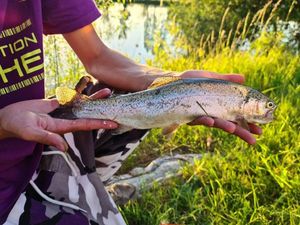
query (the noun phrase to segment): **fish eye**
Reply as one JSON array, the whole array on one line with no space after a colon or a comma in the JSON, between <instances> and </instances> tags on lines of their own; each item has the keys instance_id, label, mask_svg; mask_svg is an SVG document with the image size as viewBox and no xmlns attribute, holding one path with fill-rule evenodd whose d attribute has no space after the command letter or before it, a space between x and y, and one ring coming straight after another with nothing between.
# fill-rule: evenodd
<instances>
[{"instance_id":1,"label":"fish eye","mask_svg":"<svg viewBox=\"0 0 300 225\"><path fill-rule=\"evenodd\" d=\"M267 102L266 107L270 109L274 108L275 106L276 105L272 102Z\"/></svg>"}]
</instances>

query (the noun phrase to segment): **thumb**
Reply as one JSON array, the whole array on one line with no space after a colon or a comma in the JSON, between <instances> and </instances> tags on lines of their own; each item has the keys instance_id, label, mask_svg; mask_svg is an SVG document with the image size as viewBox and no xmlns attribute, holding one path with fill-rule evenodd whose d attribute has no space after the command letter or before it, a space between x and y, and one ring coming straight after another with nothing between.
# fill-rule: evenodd
<instances>
[{"instance_id":1,"label":"thumb","mask_svg":"<svg viewBox=\"0 0 300 225\"><path fill-rule=\"evenodd\" d=\"M57 108L59 107L59 103L58 103L57 99L45 99L41 100L29 100L32 101L30 111L37 113L44 113L46 114L53 111Z\"/></svg>"},{"instance_id":2,"label":"thumb","mask_svg":"<svg viewBox=\"0 0 300 225\"><path fill-rule=\"evenodd\" d=\"M105 88L103 89L102 89L89 96L89 98L93 100L105 98L109 97L111 94L112 93L110 89L106 88Z\"/></svg>"}]
</instances>

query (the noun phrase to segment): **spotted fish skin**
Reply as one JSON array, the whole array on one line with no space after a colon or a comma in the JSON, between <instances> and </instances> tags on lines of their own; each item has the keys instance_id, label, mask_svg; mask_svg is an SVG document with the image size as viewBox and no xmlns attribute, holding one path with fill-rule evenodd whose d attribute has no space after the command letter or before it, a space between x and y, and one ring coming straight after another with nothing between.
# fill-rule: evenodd
<instances>
[{"instance_id":1,"label":"spotted fish skin","mask_svg":"<svg viewBox=\"0 0 300 225\"><path fill-rule=\"evenodd\" d=\"M275 103L270 99L258 91L246 86L222 80L201 78L192 78L188 79L182 79L148 90L123 95L113 96L109 98L96 100L78 99L72 103L72 107L71 111L76 118L86 118L112 120L125 127L124 131L134 128L139 129L148 129L158 127L166 127L188 123L200 116L209 116L231 121L236 122L243 120L249 123L257 123L262 124L271 122L273 119L273 113L276 107Z\"/></svg>"}]
</instances>

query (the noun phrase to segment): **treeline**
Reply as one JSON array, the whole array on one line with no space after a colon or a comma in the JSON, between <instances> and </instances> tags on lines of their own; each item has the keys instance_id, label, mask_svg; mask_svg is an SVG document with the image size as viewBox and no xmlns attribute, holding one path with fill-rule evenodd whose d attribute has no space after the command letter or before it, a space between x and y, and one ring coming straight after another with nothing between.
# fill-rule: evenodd
<instances>
[{"instance_id":1,"label":"treeline","mask_svg":"<svg viewBox=\"0 0 300 225\"><path fill-rule=\"evenodd\" d=\"M96 3L99 5L108 5L115 2L126 4L135 3L147 4L152 5L161 5L167 6L173 3L179 2L179 0L96 0Z\"/></svg>"},{"instance_id":2,"label":"treeline","mask_svg":"<svg viewBox=\"0 0 300 225\"><path fill-rule=\"evenodd\" d=\"M206 42L214 43L221 39L229 44L238 38L252 41L263 31L276 33L280 35L286 35L291 44L300 48L300 28L299 24L300 20L300 4L298 0L213 0L180 0L175 4L171 4L168 17L176 23L176 27L179 31L177 34L184 38L186 43L190 46L197 48L202 44Z\"/></svg>"},{"instance_id":3,"label":"treeline","mask_svg":"<svg viewBox=\"0 0 300 225\"><path fill-rule=\"evenodd\" d=\"M169 7L169 21L171 24L169 28L175 36L175 40L181 41L180 46L187 46L187 53L196 49L201 48L206 51L213 47L217 47L221 45L233 46L244 45L245 41L250 42L254 41L262 32L274 33L286 37L284 38L290 47L298 52L300 51L300 5L299 0L202 0L95 0L101 6L109 6L115 2L119 2L125 5L132 3L164 5Z\"/></svg>"}]
</instances>

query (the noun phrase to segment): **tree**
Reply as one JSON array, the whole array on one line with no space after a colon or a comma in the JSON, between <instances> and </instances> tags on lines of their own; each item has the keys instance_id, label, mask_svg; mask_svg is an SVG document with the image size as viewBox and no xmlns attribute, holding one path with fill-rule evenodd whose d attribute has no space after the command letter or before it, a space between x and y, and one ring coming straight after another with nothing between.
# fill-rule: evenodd
<instances>
[{"instance_id":1,"label":"tree","mask_svg":"<svg viewBox=\"0 0 300 225\"><path fill-rule=\"evenodd\" d=\"M194 48L198 47L204 35L216 40L216 37L228 37L232 30L237 35L242 33L246 38L251 39L256 38L254 34L260 31L267 24L269 30L275 31L285 29L291 29L291 21L293 21L298 25L295 29L299 28L300 16L300 5L299 0L230 0L180 0L170 6L169 17L175 22L179 29L178 35L183 35L188 45ZM296 31L294 38L299 39L299 33Z\"/></svg>"}]
</instances>

